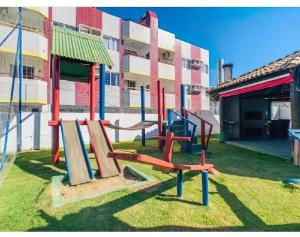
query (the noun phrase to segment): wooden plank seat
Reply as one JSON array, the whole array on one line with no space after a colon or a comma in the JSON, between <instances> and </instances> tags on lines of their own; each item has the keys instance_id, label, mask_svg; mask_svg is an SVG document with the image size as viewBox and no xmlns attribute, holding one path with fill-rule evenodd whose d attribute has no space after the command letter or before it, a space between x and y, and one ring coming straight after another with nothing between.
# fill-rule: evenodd
<instances>
[{"instance_id":1,"label":"wooden plank seat","mask_svg":"<svg viewBox=\"0 0 300 237\"><path fill-rule=\"evenodd\" d=\"M115 152L109 152L108 155L109 158L134 162L144 164L151 165L157 168L165 169L170 170L176 171L177 170L189 170L198 171L205 170L209 170L214 167L213 166L212 164L207 164L203 165L199 164L195 165L179 165L169 162L150 156L143 154L137 154L133 153L123 152L113 151Z\"/></svg>"}]
</instances>

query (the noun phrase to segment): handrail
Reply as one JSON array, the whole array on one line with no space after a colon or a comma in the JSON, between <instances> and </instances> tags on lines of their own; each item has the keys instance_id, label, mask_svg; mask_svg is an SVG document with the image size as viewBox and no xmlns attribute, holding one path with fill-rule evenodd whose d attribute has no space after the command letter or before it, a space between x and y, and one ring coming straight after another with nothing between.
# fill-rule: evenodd
<instances>
[{"instance_id":1,"label":"handrail","mask_svg":"<svg viewBox=\"0 0 300 237\"><path fill-rule=\"evenodd\" d=\"M185 123L187 123L193 125L193 130L191 136L192 139L195 135L197 125L186 118L180 114L178 113L174 110L172 110L168 109L168 123L169 131L171 126L172 120L170 114L172 113L179 117L180 118L184 120L184 127L185 131L189 130L188 129L187 127L186 129L186 125ZM190 143L191 143L194 141L191 139ZM184 135L187 136L187 134Z\"/></svg>"},{"instance_id":2,"label":"handrail","mask_svg":"<svg viewBox=\"0 0 300 237\"><path fill-rule=\"evenodd\" d=\"M204 119L198 115L184 108L183 109L184 113L187 118L188 113L189 114L200 120L201 126L201 143L205 151L207 149L208 145L210 139L213 126L213 124ZM207 140L205 143L205 123L209 125L209 131Z\"/></svg>"}]
</instances>

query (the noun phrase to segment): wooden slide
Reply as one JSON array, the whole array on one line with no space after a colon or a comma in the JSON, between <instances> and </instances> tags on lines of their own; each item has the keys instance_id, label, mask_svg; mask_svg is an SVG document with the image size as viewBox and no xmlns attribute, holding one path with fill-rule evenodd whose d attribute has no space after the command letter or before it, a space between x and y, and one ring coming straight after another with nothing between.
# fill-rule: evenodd
<instances>
[{"instance_id":1,"label":"wooden slide","mask_svg":"<svg viewBox=\"0 0 300 237\"><path fill-rule=\"evenodd\" d=\"M83 141L81 132L78 121L62 121L60 122L63 140L64 148L65 159L70 185L76 185L88 182L90 182L93 177L93 173L89 162L88 157Z\"/></svg>"},{"instance_id":2,"label":"wooden slide","mask_svg":"<svg viewBox=\"0 0 300 237\"><path fill-rule=\"evenodd\" d=\"M117 161L113 159L109 159L107 156L109 152L112 152L112 147L110 142L105 131L105 129L101 123L102 122L96 121L87 121L88 130L90 135L91 143L94 150L95 155L97 164L99 171L99 176L103 178L108 177L115 176L119 175L120 171L120 167L118 165Z\"/></svg>"}]
</instances>

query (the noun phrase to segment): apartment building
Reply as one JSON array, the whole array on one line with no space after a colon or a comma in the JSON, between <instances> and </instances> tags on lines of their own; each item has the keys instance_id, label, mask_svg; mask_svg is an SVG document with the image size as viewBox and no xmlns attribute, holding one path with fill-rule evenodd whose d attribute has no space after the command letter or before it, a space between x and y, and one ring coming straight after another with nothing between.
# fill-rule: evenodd
<instances>
[{"instance_id":1,"label":"apartment building","mask_svg":"<svg viewBox=\"0 0 300 237\"><path fill-rule=\"evenodd\" d=\"M209 86L209 51L179 39L172 33L159 28L159 19L154 12L148 11L141 17L139 23L113 16L95 8L87 7L48 7L44 8L24 8L23 59L23 72L24 78L23 99L29 108L37 107L41 108L44 105L49 105L51 101L51 80L50 76L52 29L53 24L94 35L103 41L111 57L114 65L110 68L106 67L106 106L117 108L135 108L140 106L140 86L146 86L146 107L155 108L157 97L156 81L160 81L166 92L166 104L168 108L180 108L180 84L187 85L186 105L189 109L198 110L209 110L209 100L205 91ZM89 102L89 85L83 80L74 79L76 72L67 68L71 65L65 65L62 61L61 68L65 74L60 78L61 98L61 110L86 109ZM0 66L0 103L8 102L14 54L16 45L17 32L0 48L1 61ZM0 38L3 38L16 23L18 9L0 7ZM99 100L99 93L96 93L96 105ZM96 92L99 91L99 83L96 83ZM83 71L87 69L83 67L77 69ZM17 100L17 87L14 94ZM97 78L99 73L95 73Z\"/></svg>"}]
</instances>

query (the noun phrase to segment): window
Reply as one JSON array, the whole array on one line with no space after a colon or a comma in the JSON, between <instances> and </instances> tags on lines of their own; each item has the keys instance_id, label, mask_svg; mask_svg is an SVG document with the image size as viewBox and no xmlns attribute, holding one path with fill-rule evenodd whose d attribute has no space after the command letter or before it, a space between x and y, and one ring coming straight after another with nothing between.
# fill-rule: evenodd
<instances>
[{"instance_id":1,"label":"window","mask_svg":"<svg viewBox=\"0 0 300 237\"><path fill-rule=\"evenodd\" d=\"M114 51L119 51L119 46L120 42L119 39L118 39L111 37L107 36L103 36L104 44L107 49Z\"/></svg>"},{"instance_id":2,"label":"window","mask_svg":"<svg viewBox=\"0 0 300 237\"><path fill-rule=\"evenodd\" d=\"M110 72L106 72L105 75L105 83L106 85L110 85Z\"/></svg>"},{"instance_id":3,"label":"window","mask_svg":"<svg viewBox=\"0 0 300 237\"><path fill-rule=\"evenodd\" d=\"M127 87L130 89L135 90L136 88L136 81L129 80L125 81L127 82Z\"/></svg>"},{"instance_id":4,"label":"window","mask_svg":"<svg viewBox=\"0 0 300 237\"><path fill-rule=\"evenodd\" d=\"M79 24L79 31L84 33L91 34L97 36L101 36L101 30L99 30L99 29L88 26L81 24Z\"/></svg>"},{"instance_id":5,"label":"window","mask_svg":"<svg viewBox=\"0 0 300 237\"><path fill-rule=\"evenodd\" d=\"M105 83L106 85L115 86L119 86L119 73L107 72L106 73Z\"/></svg>"},{"instance_id":6,"label":"window","mask_svg":"<svg viewBox=\"0 0 300 237\"><path fill-rule=\"evenodd\" d=\"M182 58L182 64L183 68L190 69L191 69L191 60L184 58Z\"/></svg>"},{"instance_id":7,"label":"window","mask_svg":"<svg viewBox=\"0 0 300 237\"><path fill-rule=\"evenodd\" d=\"M59 22L53 21L53 24L59 26L70 29L76 31L77 31L77 27L65 24Z\"/></svg>"},{"instance_id":8,"label":"window","mask_svg":"<svg viewBox=\"0 0 300 237\"><path fill-rule=\"evenodd\" d=\"M23 78L26 79L34 79L34 67L24 66L23 67ZM11 64L10 67L10 75L13 76L14 69L14 65ZM17 67L16 73L16 77L18 77L18 69Z\"/></svg>"},{"instance_id":9,"label":"window","mask_svg":"<svg viewBox=\"0 0 300 237\"><path fill-rule=\"evenodd\" d=\"M28 79L34 79L34 68L32 67L23 66L23 78Z\"/></svg>"},{"instance_id":10,"label":"window","mask_svg":"<svg viewBox=\"0 0 300 237\"><path fill-rule=\"evenodd\" d=\"M114 86L119 86L119 74L117 73L111 73L111 85Z\"/></svg>"},{"instance_id":11,"label":"window","mask_svg":"<svg viewBox=\"0 0 300 237\"><path fill-rule=\"evenodd\" d=\"M201 66L201 72L208 74L208 65L203 63L202 61Z\"/></svg>"}]
</instances>

